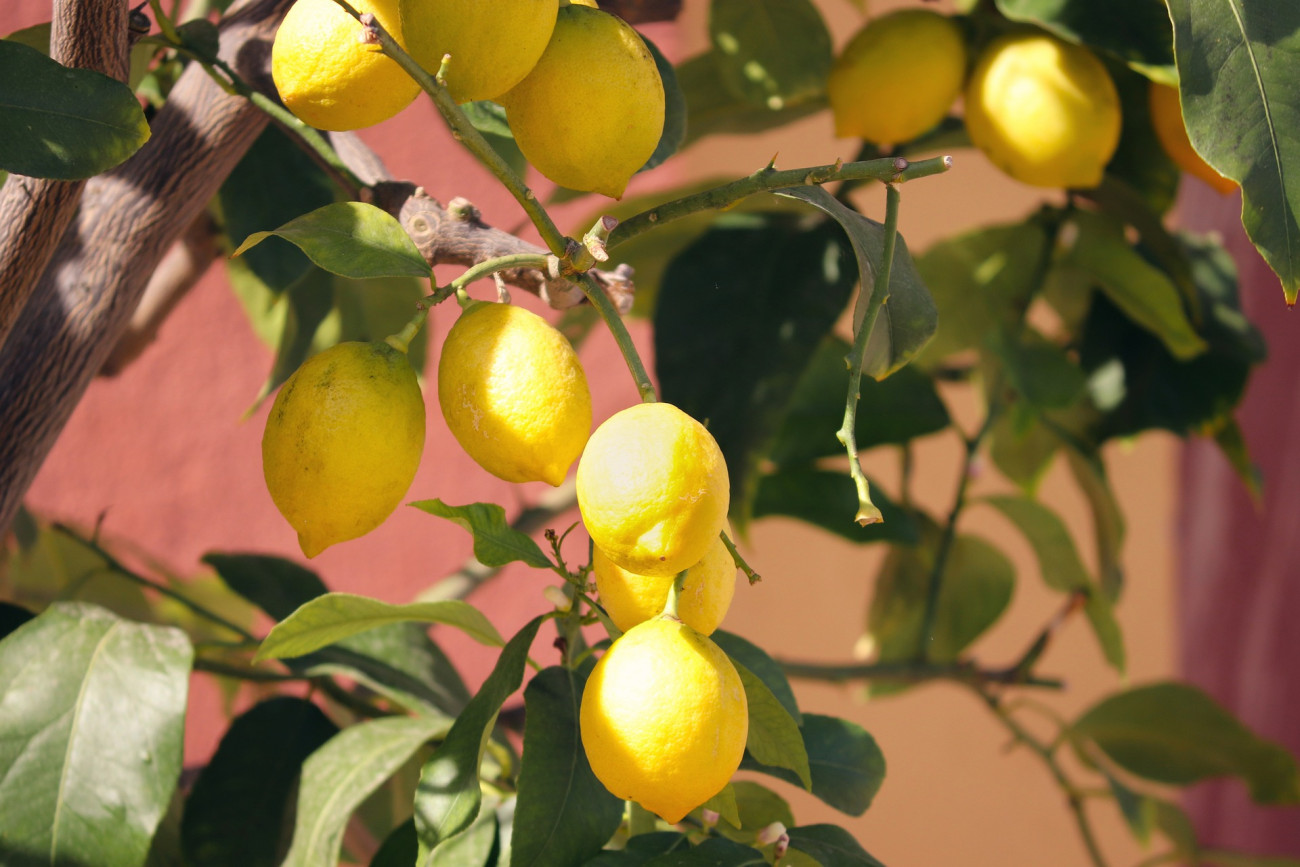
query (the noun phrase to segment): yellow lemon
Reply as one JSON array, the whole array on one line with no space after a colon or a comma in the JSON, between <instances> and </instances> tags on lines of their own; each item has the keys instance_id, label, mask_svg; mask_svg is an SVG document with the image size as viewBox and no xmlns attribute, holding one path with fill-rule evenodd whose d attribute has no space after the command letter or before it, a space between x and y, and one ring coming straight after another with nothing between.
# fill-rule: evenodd
<instances>
[{"instance_id":1,"label":"yellow lemon","mask_svg":"<svg viewBox=\"0 0 1300 867\"><path fill-rule=\"evenodd\" d=\"M619 629L625 631L662 613L670 588L675 580L673 576L656 577L637 574L617 566L597 547L594 552L592 563L601 604ZM737 570L731 555L719 537L701 561L691 566L678 599L678 615L682 621L704 635L713 633L725 617L734 595Z\"/></svg>"},{"instance_id":2,"label":"yellow lemon","mask_svg":"<svg viewBox=\"0 0 1300 867\"><path fill-rule=\"evenodd\" d=\"M965 100L966 124L972 142L1011 177L1035 186L1089 188L1098 184L1120 138L1121 114L1117 91L1103 64L1087 49L1039 32L1008 33L992 42L979 58L967 88Z\"/></svg>"},{"instance_id":3,"label":"yellow lemon","mask_svg":"<svg viewBox=\"0 0 1300 867\"><path fill-rule=\"evenodd\" d=\"M615 565L646 576L671 576L702 560L724 527L729 503L729 481L725 461L715 440L700 423L672 404L640 404L621 411L602 423L592 435L580 459L576 480L578 501L582 519L594 543Z\"/></svg>"},{"instance_id":4,"label":"yellow lemon","mask_svg":"<svg viewBox=\"0 0 1300 867\"><path fill-rule=\"evenodd\" d=\"M962 29L950 18L926 9L908 9L892 12L871 21L852 38L834 64L827 80L827 91L835 121L837 137L858 137L877 143L905 143L935 126L947 113L961 89L968 59Z\"/></svg>"},{"instance_id":5,"label":"yellow lemon","mask_svg":"<svg viewBox=\"0 0 1300 867\"><path fill-rule=\"evenodd\" d=\"M419 86L391 59L380 53L379 47L361 43L362 26L332 0L296 0L278 29L272 48L272 77L285 106L305 123L324 130L343 131L370 126L392 117L410 104L419 92ZM351 4L361 12L373 12L381 24L401 44L402 39L396 0L362 0Z\"/></svg>"},{"instance_id":6,"label":"yellow lemon","mask_svg":"<svg viewBox=\"0 0 1300 867\"><path fill-rule=\"evenodd\" d=\"M662 133L665 110L664 90L653 56L634 29L615 16L584 5L569 5L560 9L552 37L537 65L518 85L500 97L516 141L526 159L546 177L566 187L620 198L630 179L652 156Z\"/></svg>"},{"instance_id":7,"label":"yellow lemon","mask_svg":"<svg viewBox=\"0 0 1300 867\"><path fill-rule=\"evenodd\" d=\"M546 47L556 22L560 0L400 0L401 23L409 51L425 70L434 75L439 71L444 55L451 55L444 81L452 97L459 103L475 100L495 99L521 81L535 65Z\"/></svg>"},{"instance_id":8,"label":"yellow lemon","mask_svg":"<svg viewBox=\"0 0 1300 867\"><path fill-rule=\"evenodd\" d=\"M580 707L580 735L590 766L597 777L615 796L636 801L672 824L719 792L739 767L748 734L747 703L743 686L733 664L716 644L678 620L662 617L639 624L616 641L595 667L585 686Z\"/></svg>"},{"instance_id":9,"label":"yellow lemon","mask_svg":"<svg viewBox=\"0 0 1300 867\"><path fill-rule=\"evenodd\" d=\"M264 476L274 504L298 534L301 549L310 559L331 545L364 535L380 525L404 498L418 467L425 438L425 408L418 381L406 355L384 342L343 342L310 358L283 384L271 408L262 443Z\"/></svg>"},{"instance_id":10,"label":"yellow lemon","mask_svg":"<svg viewBox=\"0 0 1300 867\"><path fill-rule=\"evenodd\" d=\"M1190 142L1183 120L1178 88L1151 82L1149 94L1149 105L1152 123L1158 139L1170 159L1184 172L1200 179L1223 195L1237 189L1237 183L1221 175L1200 157Z\"/></svg>"},{"instance_id":11,"label":"yellow lemon","mask_svg":"<svg viewBox=\"0 0 1300 867\"><path fill-rule=\"evenodd\" d=\"M591 398L584 371L569 341L541 317L515 305L478 302L461 315L449 333L442 349L438 371L439 403L450 430L467 453L489 473L513 482L541 480L559 486L586 443L592 424Z\"/></svg>"}]
</instances>

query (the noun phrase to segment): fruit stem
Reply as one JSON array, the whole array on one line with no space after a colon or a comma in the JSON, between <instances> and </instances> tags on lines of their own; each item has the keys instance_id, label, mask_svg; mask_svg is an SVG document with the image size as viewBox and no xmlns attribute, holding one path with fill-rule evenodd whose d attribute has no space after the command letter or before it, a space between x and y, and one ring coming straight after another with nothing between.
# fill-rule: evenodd
<instances>
[{"instance_id":1,"label":"fruit stem","mask_svg":"<svg viewBox=\"0 0 1300 867\"><path fill-rule=\"evenodd\" d=\"M446 286L437 288L427 299L430 305L437 305L477 280L506 270L531 268L546 270L549 264L549 257L543 254L533 253L518 253L487 259L468 268Z\"/></svg>"},{"instance_id":2,"label":"fruit stem","mask_svg":"<svg viewBox=\"0 0 1300 867\"><path fill-rule=\"evenodd\" d=\"M677 574L669 590L662 615L676 619L680 619L678 611L680 595L683 589L684 585L689 569L685 569Z\"/></svg>"},{"instance_id":3,"label":"fruit stem","mask_svg":"<svg viewBox=\"0 0 1300 867\"><path fill-rule=\"evenodd\" d=\"M859 505L855 520L861 526L882 522L884 517L871 500L868 482L862 470L856 440L856 413L859 399L863 360L868 342L879 314L889 296L889 285L897 236L897 227L900 195L896 186L886 183L886 213L882 260L875 277L867 307L857 329L851 350L846 359L849 370L849 382L842 425L836 437L845 447L850 462L850 473L856 487Z\"/></svg>"},{"instance_id":4,"label":"fruit stem","mask_svg":"<svg viewBox=\"0 0 1300 867\"><path fill-rule=\"evenodd\" d=\"M888 185L947 172L951 168L952 159L949 155L913 162L892 158L834 164L780 171L768 166L742 179L659 205L626 219L612 231L606 247L612 248L656 226L706 210L725 208L751 195L791 187L818 185L838 180L880 180Z\"/></svg>"},{"instance_id":5,"label":"fruit stem","mask_svg":"<svg viewBox=\"0 0 1300 867\"><path fill-rule=\"evenodd\" d=\"M625 325L614 306L599 285L586 273L580 273L577 278L587 298L596 308L612 333L631 373L643 403L653 403L658 401L654 386Z\"/></svg>"},{"instance_id":6,"label":"fruit stem","mask_svg":"<svg viewBox=\"0 0 1300 867\"><path fill-rule=\"evenodd\" d=\"M730 554L736 567L743 571L751 585L755 584L761 581L762 577L748 564L726 532L725 530L720 533L720 538Z\"/></svg>"},{"instance_id":7,"label":"fruit stem","mask_svg":"<svg viewBox=\"0 0 1300 867\"><path fill-rule=\"evenodd\" d=\"M422 301L417 304L417 312L401 331L385 338L386 343L404 354L408 353L409 345L411 341L427 321L428 313L428 306Z\"/></svg>"},{"instance_id":8,"label":"fruit stem","mask_svg":"<svg viewBox=\"0 0 1300 867\"><path fill-rule=\"evenodd\" d=\"M455 139L463 144L481 163L493 173L518 201L540 233L542 239L552 254L561 258L566 254L567 240L552 220L533 192L472 124L447 90L408 54L370 13L361 14L345 0L333 0L342 8L373 33L384 54L394 60L432 99Z\"/></svg>"}]
</instances>

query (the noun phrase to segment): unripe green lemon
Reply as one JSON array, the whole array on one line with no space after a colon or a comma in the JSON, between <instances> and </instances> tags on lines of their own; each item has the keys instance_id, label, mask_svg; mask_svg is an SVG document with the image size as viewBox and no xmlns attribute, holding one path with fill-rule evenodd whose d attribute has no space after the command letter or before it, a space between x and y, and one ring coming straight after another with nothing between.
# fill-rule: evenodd
<instances>
[{"instance_id":1,"label":"unripe green lemon","mask_svg":"<svg viewBox=\"0 0 1300 867\"><path fill-rule=\"evenodd\" d=\"M560 0L399 0L402 26L409 52L431 75L438 72L444 55L451 55L444 82L457 103L497 98L521 81L535 65L546 47L556 22Z\"/></svg>"},{"instance_id":2,"label":"unripe green lemon","mask_svg":"<svg viewBox=\"0 0 1300 867\"><path fill-rule=\"evenodd\" d=\"M626 632L638 624L658 616L663 610L676 576L655 577L637 574L617 566L597 547L594 552L592 563L597 588L602 606L618 628ZM678 617L704 636L715 631L725 617L734 595L737 571L733 558L720 538L715 538L714 543L702 560L690 567L678 600Z\"/></svg>"},{"instance_id":3,"label":"unripe green lemon","mask_svg":"<svg viewBox=\"0 0 1300 867\"><path fill-rule=\"evenodd\" d=\"M968 85L965 100L966 124L972 142L1011 177L1033 186L1087 188L1097 186L1118 143L1121 126L1121 113L1117 91L1103 64L1085 48L1036 31L1008 34L993 41L979 58Z\"/></svg>"},{"instance_id":4,"label":"unripe green lemon","mask_svg":"<svg viewBox=\"0 0 1300 867\"><path fill-rule=\"evenodd\" d=\"M859 137L876 143L905 143L936 125L946 114L961 90L968 58L961 29L952 19L926 9L905 9L873 19L852 38L834 64L827 80L827 92L835 120L837 137Z\"/></svg>"},{"instance_id":5,"label":"unripe green lemon","mask_svg":"<svg viewBox=\"0 0 1300 867\"><path fill-rule=\"evenodd\" d=\"M343 342L308 359L282 386L269 413L262 443L263 467L268 490L279 511L296 531L304 554L311 558L333 544L362 536L380 525L399 504L409 488L419 464L425 438L425 408L418 381L405 353L381 342Z\"/></svg>"},{"instance_id":6,"label":"unripe green lemon","mask_svg":"<svg viewBox=\"0 0 1300 867\"><path fill-rule=\"evenodd\" d=\"M580 707L580 736L594 775L618 798L634 800L672 824L719 792L740 766L748 733L748 709L743 685L730 659L715 643L676 619L659 617L636 626L615 641L595 667L585 686Z\"/></svg>"},{"instance_id":7,"label":"unripe green lemon","mask_svg":"<svg viewBox=\"0 0 1300 867\"><path fill-rule=\"evenodd\" d=\"M438 369L439 403L448 426L465 451L487 471L510 482L541 480L558 487L585 446L592 424L591 398L583 368L568 339L538 315L515 305L478 302L460 316L444 342Z\"/></svg>"},{"instance_id":8,"label":"unripe green lemon","mask_svg":"<svg viewBox=\"0 0 1300 867\"><path fill-rule=\"evenodd\" d=\"M673 576L703 559L724 527L729 505L729 479L724 458L714 438L698 421L670 403L639 404L619 412L600 425L592 435L580 459L576 481L577 497L584 524L595 545L615 564L634 573L650 576Z\"/></svg>"},{"instance_id":9,"label":"unripe green lemon","mask_svg":"<svg viewBox=\"0 0 1300 867\"><path fill-rule=\"evenodd\" d=\"M1158 139L1169 157L1181 170L1204 181L1219 193L1226 194L1237 189L1237 183L1221 175L1200 157L1191 143L1183 121L1179 92L1177 87L1151 82L1149 94L1149 105L1152 123Z\"/></svg>"},{"instance_id":10,"label":"unripe green lemon","mask_svg":"<svg viewBox=\"0 0 1300 867\"><path fill-rule=\"evenodd\" d=\"M549 45L534 68L518 85L500 97L516 141L526 159L546 177L565 187L620 198L630 179L652 156L662 133L665 109L663 86L653 56L634 29L613 15L580 4L561 7Z\"/></svg>"},{"instance_id":11,"label":"unripe green lemon","mask_svg":"<svg viewBox=\"0 0 1300 867\"><path fill-rule=\"evenodd\" d=\"M272 77L285 107L307 124L324 130L343 131L370 126L392 117L412 102L420 88L392 59L380 53L380 47L361 43L362 26L332 0L296 0L283 19L272 44ZM399 43L403 42L396 0L361 0L352 4L360 12L373 12L380 23Z\"/></svg>"}]
</instances>

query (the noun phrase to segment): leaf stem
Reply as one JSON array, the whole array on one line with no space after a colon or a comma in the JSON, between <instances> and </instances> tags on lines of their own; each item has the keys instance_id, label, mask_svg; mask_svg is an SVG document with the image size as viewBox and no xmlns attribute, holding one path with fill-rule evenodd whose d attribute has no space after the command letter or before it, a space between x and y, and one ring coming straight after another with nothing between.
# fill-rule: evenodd
<instances>
[{"instance_id":1,"label":"leaf stem","mask_svg":"<svg viewBox=\"0 0 1300 867\"><path fill-rule=\"evenodd\" d=\"M429 304L436 305L477 280L505 270L524 268L534 268L546 271L551 259L547 255L535 253L519 253L497 257L480 262L468 268L444 287L437 288L428 298Z\"/></svg>"},{"instance_id":2,"label":"leaf stem","mask_svg":"<svg viewBox=\"0 0 1300 867\"><path fill-rule=\"evenodd\" d=\"M633 378L643 403L652 403L658 401L654 386L625 325L614 306L601 288L588 273L577 274L577 279L589 301L593 304L611 331Z\"/></svg>"},{"instance_id":3,"label":"leaf stem","mask_svg":"<svg viewBox=\"0 0 1300 867\"><path fill-rule=\"evenodd\" d=\"M688 196L662 204L628 218L611 232L607 247L611 248L659 225L703 211L725 208L751 195L792 187L818 185L837 180L856 179L870 179L892 184L942 173L951 168L952 160L950 155L914 162L901 159L883 159L826 165L788 170L777 170L769 165L744 178Z\"/></svg>"},{"instance_id":4,"label":"leaf stem","mask_svg":"<svg viewBox=\"0 0 1300 867\"><path fill-rule=\"evenodd\" d=\"M856 418L863 364L867 346L880 312L888 298L894 251L896 244L900 195L895 184L886 184L886 210L881 265L874 279L870 297L862 319L857 323L854 342L846 360L849 371L849 382L842 425L836 437L845 448L849 459L849 469L858 494L858 510L854 518L860 526L883 522L883 516L871 500L868 482L862 469L856 441Z\"/></svg>"}]
</instances>

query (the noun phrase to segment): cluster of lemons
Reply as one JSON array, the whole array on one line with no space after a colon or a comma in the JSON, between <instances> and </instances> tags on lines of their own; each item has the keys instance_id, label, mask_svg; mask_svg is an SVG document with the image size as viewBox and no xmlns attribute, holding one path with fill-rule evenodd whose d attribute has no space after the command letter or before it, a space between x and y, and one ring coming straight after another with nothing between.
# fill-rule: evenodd
<instances>
[{"instance_id":1,"label":"cluster of lemons","mask_svg":"<svg viewBox=\"0 0 1300 867\"><path fill-rule=\"evenodd\" d=\"M886 144L906 143L934 127L949 111L958 96L964 94L965 125L972 142L1008 175L1025 183L1045 187L1089 188L1097 185L1118 144L1121 130L1120 99L1106 67L1090 50L1036 29L1017 30L995 38L984 47L968 72L967 37L957 20L926 9L907 9L875 18L854 36L837 59L828 80L828 95L835 118L837 135ZM1182 169L1224 193L1236 187L1207 165L1193 149L1183 124L1177 88L1153 82L1150 87L1150 111L1156 134L1170 157Z\"/></svg>"},{"instance_id":2,"label":"cluster of lemons","mask_svg":"<svg viewBox=\"0 0 1300 867\"><path fill-rule=\"evenodd\" d=\"M673 404L644 403L621 410L592 432L591 396L583 369L569 341L543 318L512 304L471 301L445 339L436 374L441 415L460 445L483 468L506 481L562 483L576 459L578 505L595 550L592 568L603 608L622 633L598 662L584 691L580 716L583 743L594 773L613 792L675 822L720 791L740 765L748 730L747 702L739 675L725 653L706 636L717 628L732 600L738 570L722 539L729 503L728 473L720 448L706 428ZM425 409L420 387L398 340L339 344L307 360L285 383L272 406L263 438L264 472L269 491L310 558L334 543L360 536L381 524L406 495L420 461L425 435ZM669 592L682 571L688 571L678 593Z\"/></svg>"},{"instance_id":3,"label":"cluster of lemons","mask_svg":"<svg viewBox=\"0 0 1300 867\"><path fill-rule=\"evenodd\" d=\"M621 19L598 9L594 0L353 0L357 11L370 13L424 69L439 75L456 103L491 99L502 105L521 153L545 176L566 187L620 198L629 180L651 157L662 133L665 108L663 85L653 56L641 37ZM272 49L272 76L283 103L301 120L320 129L340 131L370 126L392 117L412 102L421 88L376 45L364 43L362 26L333 0L296 0L279 28Z\"/></svg>"}]
</instances>

